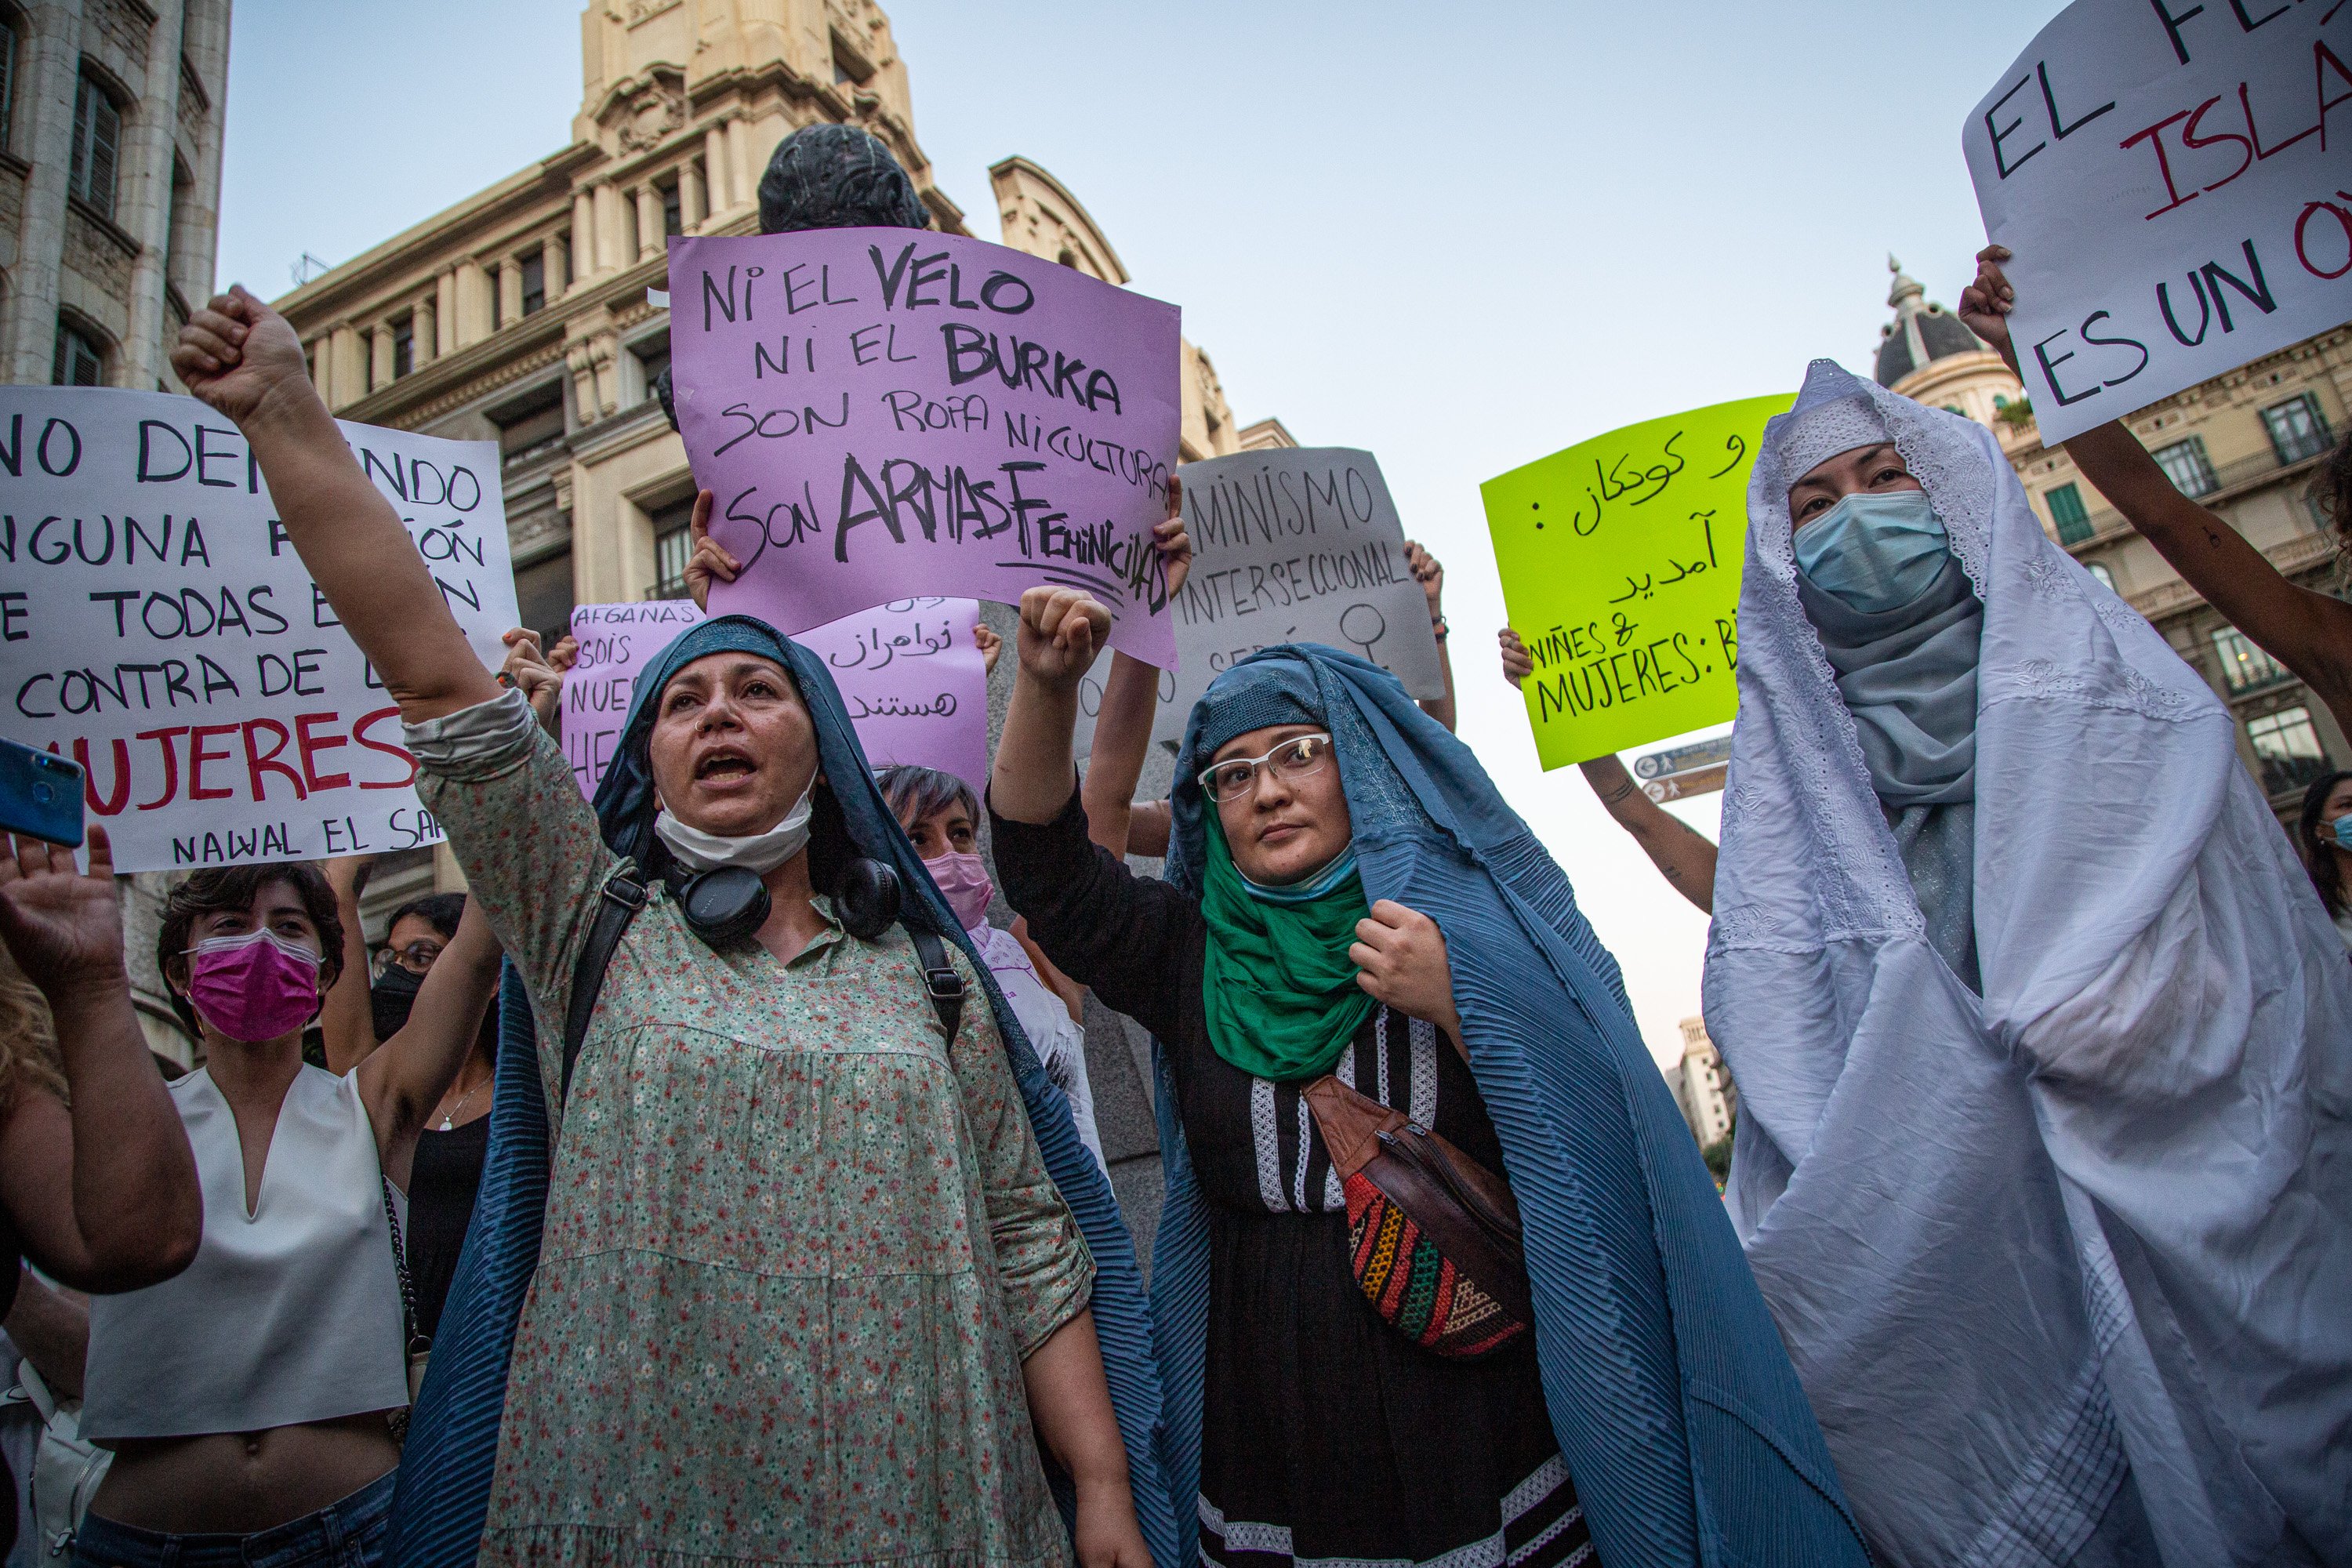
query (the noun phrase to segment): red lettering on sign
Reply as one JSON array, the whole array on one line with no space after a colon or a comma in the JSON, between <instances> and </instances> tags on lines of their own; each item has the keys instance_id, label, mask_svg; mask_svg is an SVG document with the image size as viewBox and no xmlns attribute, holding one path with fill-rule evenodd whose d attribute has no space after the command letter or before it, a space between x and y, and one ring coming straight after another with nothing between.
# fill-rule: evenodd
<instances>
[{"instance_id":1,"label":"red lettering on sign","mask_svg":"<svg viewBox=\"0 0 2352 1568\"><path fill-rule=\"evenodd\" d=\"M216 752L206 751L205 742L207 737L236 734L241 727L237 724L194 727L190 731L189 782L188 798L192 800L227 799L234 796L233 788L224 787L206 789L202 778L204 764L208 761L229 761L234 753L226 750Z\"/></svg>"},{"instance_id":2,"label":"red lettering on sign","mask_svg":"<svg viewBox=\"0 0 2352 1568\"><path fill-rule=\"evenodd\" d=\"M316 770L315 760L319 752L349 745L348 738L340 734L314 735L310 727L317 722L334 722L340 716L334 712L298 714L294 723L305 782L310 791L347 787L352 783L348 773L321 774Z\"/></svg>"}]
</instances>

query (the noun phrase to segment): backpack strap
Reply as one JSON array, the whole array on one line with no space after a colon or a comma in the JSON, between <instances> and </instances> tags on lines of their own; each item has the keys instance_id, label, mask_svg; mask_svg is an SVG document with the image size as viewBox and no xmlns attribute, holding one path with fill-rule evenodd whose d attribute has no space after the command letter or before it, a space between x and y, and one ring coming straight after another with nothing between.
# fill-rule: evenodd
<instances>
[{"instance_id":1,"label":"backpack strap","mask_svg":"<svg viewBox=\"0 0 2352 1568\"><path fill-rule=\"evenodd\" d=\"M952 967L946 946L937 933L908 923L904 926L916 950L926 982L928 994L950 1045L958 1034L966 996L966 986L960 973Z\"/></svg>"},{"instance_id":2,"label":"backpack strap","mask_svg":"<svg viewBox=\"0 0 2352 1568\"><path fill-rule=\"evenodd\" d=\"M569 1086L611 959L633 919L648 902L647 886L638 879L634 865L625 861L608 879L603 889L599 909L574 969L566 1016L560 1095L567 1100Z\"/></svg>"}]
</instances>

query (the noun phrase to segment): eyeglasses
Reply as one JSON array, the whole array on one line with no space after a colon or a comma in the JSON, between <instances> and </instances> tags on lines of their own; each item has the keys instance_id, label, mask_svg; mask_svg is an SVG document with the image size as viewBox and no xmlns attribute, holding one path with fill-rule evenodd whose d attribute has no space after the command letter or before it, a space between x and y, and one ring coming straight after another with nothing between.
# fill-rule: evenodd
<instances>
[{"instance_id":1,"label":"eyeglasses","mask_svg":"<svg viewBox=\"0 0 2352 1568\"><path fill-rule=\"evenodd\" d=\"M387 948L380 949L378 954L380 962L386 965L394 964L414 974L422 975L427 973L446 944L427 940L419 940L398 949Z\"/></svg>"},{"instance_id":2,"label":"eyeglasses","mask_svg":"<svg viewBox=\"0 0 2352 1568\"><path fill-rule=\"evenodd\" d=\"M1269 768L1277 779L1287 781L1302 779L1322 771L1330 757L1332 742L1328 732L1297 736L1276 746L1260 757L1229 759L1213 765L1198 774L1198 782L1204 792L1220 804L1236 800L1252 791L1260 768Z\"/></svg>"}]
</instances>

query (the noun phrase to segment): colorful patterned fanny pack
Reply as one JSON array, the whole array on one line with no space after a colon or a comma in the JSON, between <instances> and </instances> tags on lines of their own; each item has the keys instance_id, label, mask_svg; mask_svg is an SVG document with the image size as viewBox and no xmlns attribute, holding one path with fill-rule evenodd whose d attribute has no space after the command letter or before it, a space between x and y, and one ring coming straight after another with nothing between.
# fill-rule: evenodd
<instances>
[{"instance_id":1,"label":"colorful patterned fanny pack","mask_svg":"<svg viewBox=\"0 0 2352 1568\"><path fill-rule=\"evenodd\" d=\"M1327 1075L1303 1089L1341 1184L1347 1205L1350 1269L1366 1298L1383 1320L1420 1345L1448 1358L1475 1360L1517 1341L1534 1322L1516 1202L1505 1182L1429 1130Z\"/></svg>"}]
</instances>

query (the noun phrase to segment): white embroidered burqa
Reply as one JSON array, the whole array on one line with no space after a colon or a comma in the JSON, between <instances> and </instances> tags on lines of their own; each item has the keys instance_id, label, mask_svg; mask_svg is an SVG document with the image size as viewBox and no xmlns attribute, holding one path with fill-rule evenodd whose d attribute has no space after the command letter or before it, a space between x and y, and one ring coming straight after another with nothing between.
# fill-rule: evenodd
<instances>
[{"instance_id":1,"label":"white embroidered burqa","mask_svg":"<svg viewBox=\"0 0 2352 1568\"><path fill-rule=\"evenodd\" d=\"M1706 1016L1742 1100L1727 1201L1858 1511L1882 1560L1896 1565L2065 1564L2083 1551L2129 1473L2168 1567L2352 1561L2352 969L2274 817L2237 756L2231 715L2158 633L2045 537L1990 431L1892 394L1821 361L1793 410L1769 427L1751 483L1735 733L1705 988ZM1790 423L1828 400L1866 396L1934 503L1985 606L1979 690L1973 890L1982 1001L1934 952L1829 667L1794 591L1784 453Z\"/></svg>"}]
</instances>

